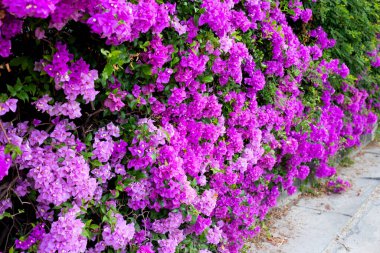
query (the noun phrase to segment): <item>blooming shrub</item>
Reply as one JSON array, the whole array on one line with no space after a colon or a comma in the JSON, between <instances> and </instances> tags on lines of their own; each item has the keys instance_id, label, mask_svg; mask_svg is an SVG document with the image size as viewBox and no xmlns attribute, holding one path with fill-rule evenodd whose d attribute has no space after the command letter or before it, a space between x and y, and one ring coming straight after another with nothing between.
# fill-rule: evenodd
<instances>
[{"instance_id":1,"label":"blooming shrub","mask_svg":"<svg viewBox=\"0 0 380 253\"><path fill-rule=\"evenodd\" d=\"M1 82L0 93L0 218L5 225L0 246L6 251L51 252L239 252L246 240L260 232L260 222L275 204L282 190L292 195L296 190L295 181L310 177L329 178L337 174L328 160L340 149L359 145L361 135L370 131L378 119L367 99L370 91L358 88L346 64L323 55L325 50L334 46L335 42L320 26L312 24L312 10L302 7L301 1L237 0L174 1L150 0L129 1L119 0L78 1L74 0L36 1L31 0L3 0L0 5ZM377 67L375 47L369 56Z\"/></svg>"},{"instance_id":2,"label":"blooming shrub","mask_svg":"<svg viewBox=\"0 0 380 253\"><path fill-rule=\"evenodd\" d=\"M380 104L378 104L379 90L373 88L377 84L380 77L380 73L379 40L380 26L376 20L379 20L380 6L377 2L373 1L350 0L343 4L338 1L319 1L315 3L311 0L306 0L302 3L305 8L311 8L313 11L313 18L312 23L322 26L327 34L337 38L335 46L325 51L325 55L328 55L333 58L338 58L346 64L351 71L352 75L356 77L356 86L367 90L369 96L367 101L378 110ZM330 80L331 84L336 86L340 86L340 80Z\"/></svg>"}]
</instances>

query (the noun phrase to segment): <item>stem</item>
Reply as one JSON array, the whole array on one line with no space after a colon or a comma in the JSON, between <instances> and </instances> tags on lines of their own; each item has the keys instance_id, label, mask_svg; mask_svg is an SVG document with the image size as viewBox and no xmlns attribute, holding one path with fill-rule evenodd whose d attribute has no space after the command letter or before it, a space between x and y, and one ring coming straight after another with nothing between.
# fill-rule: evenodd
<instances>
[{"instance_id":1,"label":"stem","mask_svg":"<svg viewBox=\"0 0 380 253\"><path fill-rule=\"evenodd\" d=\"M2 121L0 121L0 126L6 138L8 143L12 143L11 142L8 136L2 123Z\"/></svg>"},{"instance_id":2,"label":"stem","mask_svg":"<svg viewBox=\"0 0 380 253\"><path fill-rule=\"evenodd\" d=\"M2 187L0 189L1 194L0 195L0 200L2 200L8 193L11 188L15 185L17 180L18 180L18 177L14 178L8 185L2 185Z\"/></svg>"},{"instance_id":3,"label":"stem","mask_svg":"<svg viewBox=\"0 0 380 253\"><path fill-rule=\"evenodd\" d=\"M104 111L105 109L103 108L101 108L99 109L94 112L90 114L88 114L87 118L84 124L84 126L86 126L92 116L93 117L95 115L100 113Z\"/></svg>"}]
</instances>

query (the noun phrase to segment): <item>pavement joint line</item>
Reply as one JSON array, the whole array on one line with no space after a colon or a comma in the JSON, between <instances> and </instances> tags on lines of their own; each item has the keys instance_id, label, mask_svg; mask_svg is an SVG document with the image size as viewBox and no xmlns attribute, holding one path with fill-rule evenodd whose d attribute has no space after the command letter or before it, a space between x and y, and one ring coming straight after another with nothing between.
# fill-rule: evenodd
<instances>
[{"instance_id":1,"label":"pavement joint line","mask_svg":"<svg viewBox=\"0 0 380 253\"><path fill-rule=\"evenodd\" d=\"M346 251L350 251L350 247L344 244L344 242L341 242L338 237L336 240L337 243L343 246L346 250Z\"/></svg>"},{"instance_id":2,"label":"pavement joint line","mask_svg":"<svg viewBox=\"0 0 380 253\"><path fill-rule=\"evenodd\" d=\"M363 153L368 153L378 155L380 155L380 153L375 152L371 151L363 151Z\"/></svg>"},{"instance_id":3,"label":"pavement joint line","mask_svg":"<svg viewBox=\"0 0 380 253\"><path fill-rule=\"evenodd\" d=\"M362 179L375 180L380 181L380 177L361 177Z\"/></svg>"},{"instance_id":4,"label":"pavement joint line","mask_svg":"<svg viewBox=\"0 0 380 253\"><path fill-rule=\"evenodd\" d=\"M371 194L361 206L358 210L351 218L341 230L337 235L335 239L330 241L330 242L322 252L331 252L333 245L346 237L352 229L352 228L358 224L363 215L368 209L372 201L377 198L380 193L380 185L377 185L375 189L373 190Z\"/></svg>"},{"instance_id":5,"label":"pavement joint line","mask_svg":"<svg viewBox=\"0 0 380 253\"><path fill-rule=\"evenodd\" d=\"M314 207L310 207L297 204L295 206L301 207L302 208L309 209L321 212L318 214L325 213L332 213L342 215L348 217L352 217L352 215L345 213L338 212L331 210L325 210Z\"/></svg>"}]
</instances>

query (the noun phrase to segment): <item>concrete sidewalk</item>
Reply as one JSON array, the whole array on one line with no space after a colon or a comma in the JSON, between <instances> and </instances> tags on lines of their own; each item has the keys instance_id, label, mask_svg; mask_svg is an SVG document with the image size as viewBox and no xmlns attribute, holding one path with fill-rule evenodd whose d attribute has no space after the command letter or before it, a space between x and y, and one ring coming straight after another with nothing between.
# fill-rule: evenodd
<instances>
[{"instance_id":1,"label":"concrete sidewalk","mask_svg":"<svg viewBox=\"0 0 380 253\"><path fill-rule=\"evenodd\" d=\"M339 175L343 178L351 181L352 186L346 193L340 194L325 195L318 197L301 197L297 204L292 206L284 217L278 220L270 230L277 243L264 242L259 248L253 245L248 252L271 253L319 253L323 252L330 253L340 252L361 253L380 253L380 143L373 142L354 157L355 164L351 167L338 169Z\"/></svg>"}]
</instances>

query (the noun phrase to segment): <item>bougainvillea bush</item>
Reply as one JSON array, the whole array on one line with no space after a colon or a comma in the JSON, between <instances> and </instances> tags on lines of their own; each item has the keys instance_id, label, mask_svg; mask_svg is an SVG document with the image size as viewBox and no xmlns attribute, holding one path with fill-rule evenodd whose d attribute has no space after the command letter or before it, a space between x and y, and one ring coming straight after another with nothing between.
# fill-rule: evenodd
<instances>
[{"instance_id":1,"label":"bougainvillea bush","mask_svg":"<svg viewBox=\"0 0 380 253\"><path fill-rule=\"evenodd\" d=\"M333 47L335 43L319 25L312 22L313 14L298 1L240 0L169 1L156 0L2 0L0 14L0 57L1 68L0 103L0 250L15 252L161 252L239 252L247 240L260 232L260 224L283 190L292 195L296 190L295 181L311 178L332 178L336 173L329 160L338 150L361 144L358 137L371 130L377 118L367 100L368 92L357 87L355 78L343 62L323 56L324 50ZM368 57L377 58L378 51L374 48Z\"/></svg>"},{"instance_id":2,"label":"bougainvillea bush","mask_svg":"<svg viewBox=\"0 0 380 253\"><path fill-rule=\"evenodd\" d=\"M313 9L313 18L312 22L323 27L327 34L336 39L336 45L324 51L324 56L327 57L337 58L341 60L350 68L350 72L356 80L356 87L364 88L368 91L369 95L367 100L376 110L380 110L380 105L378 99L380 95L380 91L372 88L377 84L380 77L380 63L378 35L380 32L380 25L378 21L380 18L380 1L374 1L351 0L325 1L311 2L313 0L303 1L303 5ZM331 84L338 86L341 84L339 79L335 84L334 80L330 80Z\"/></svg>"}]
</instances>

